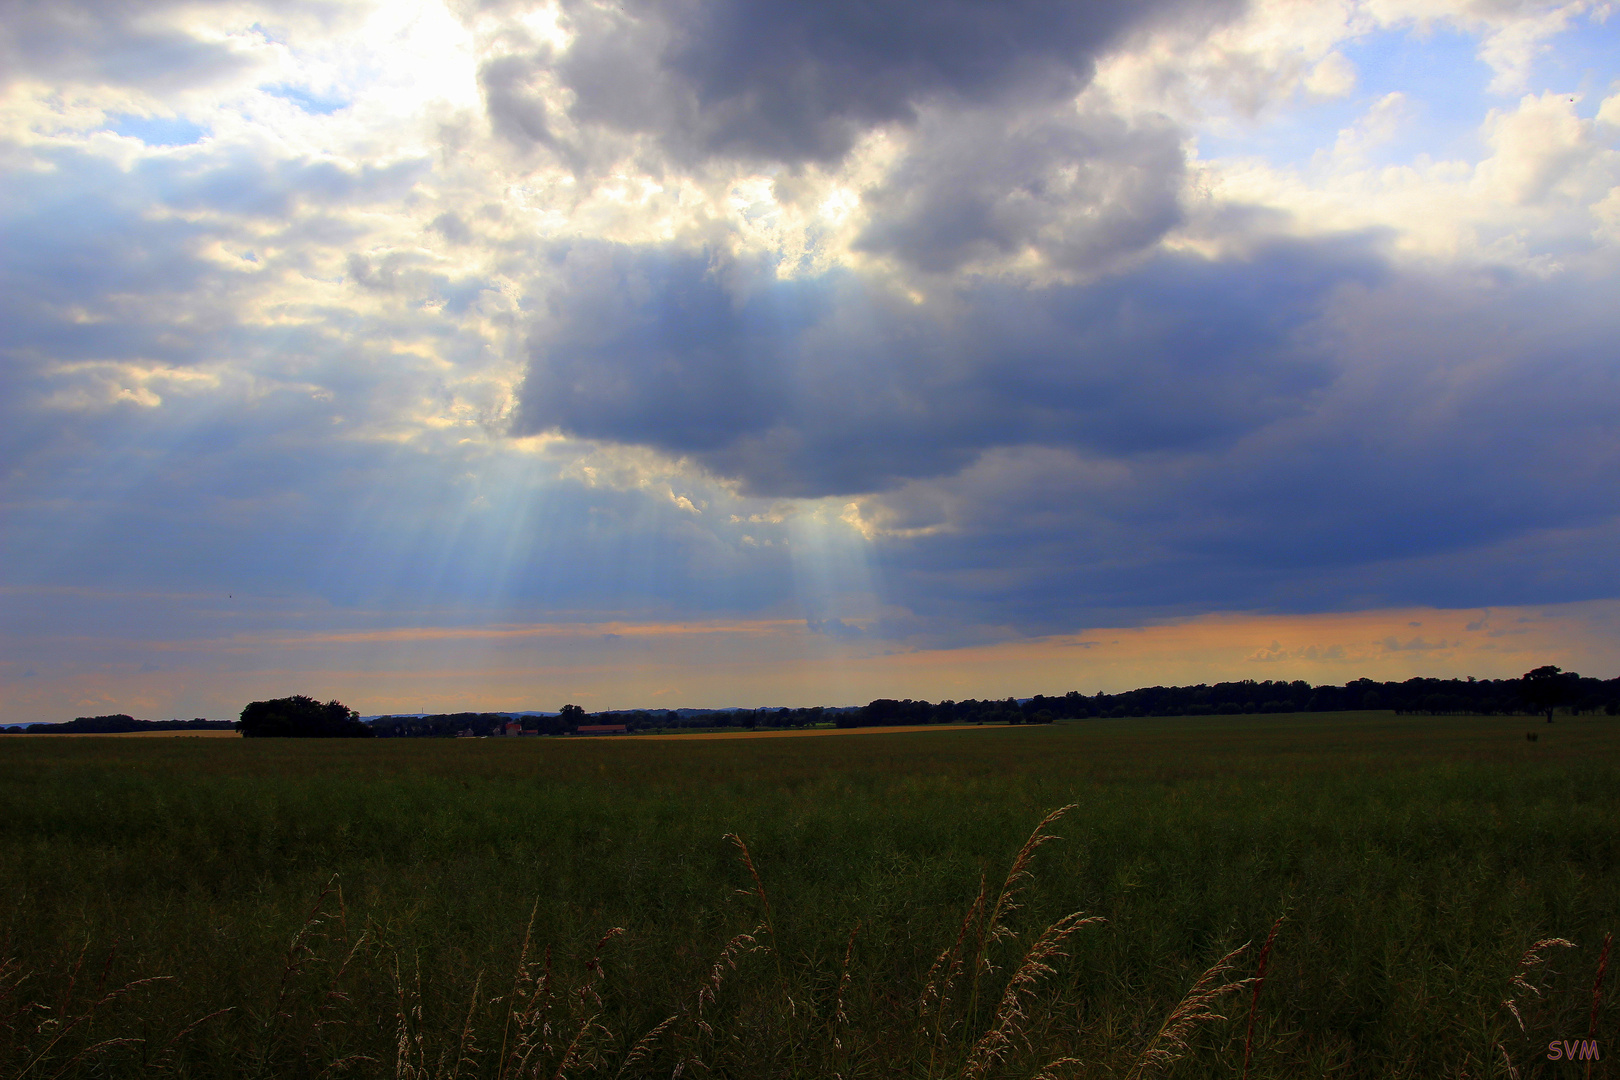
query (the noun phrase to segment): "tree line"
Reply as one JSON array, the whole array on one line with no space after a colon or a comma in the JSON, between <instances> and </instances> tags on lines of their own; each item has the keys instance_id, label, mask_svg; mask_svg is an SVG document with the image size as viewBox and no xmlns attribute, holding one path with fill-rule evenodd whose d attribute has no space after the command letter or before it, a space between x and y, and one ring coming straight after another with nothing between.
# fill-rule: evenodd
<instances>
[{"instance_id":1,"label":"tree line","mask_svg":"<svg viewBox=\"0 0 1620 1080\"><path fill-rule=\"evenodd\" d=\"M1437 715L1549 715L1549 710L1620 715L1620 679L1599 680L1545 665L1517 679L1486 680L1417 678L1381 682L1364 678L1342 685L1314 685L1304 681L1238 681L1182 686L1151 686L1115 693L1044 695L998 701L897 701L881 699L838 719L840 727L957 723L1035 723L1067 719L1237 715L1284 713L1392 710L1398 714Z\"/></svg>"},{"instance_id":2,"label":"tree line","mask_svg":"<svg viewBox=\"0 0 1620 1080\"><path fill-rule=\"evenodd\" d=\"M625 725L627 731L658 730L662 731L815 727L848 710L817 708L622 710L588 713L578 705L566 705L558 714L458 713L417 716L380 716L369 723L379 737L418 737L487 736L502 735L509 724L516 723L525 734L544 735L575 734L581 725Z\"/></svg>"},{"instance_id":3,"label":"tree line","mask_svg":"<svg viewBox=\"0 0 1620 1080\"><path fill-rule=\"evenodd\" d=\"M582 725L624 724L627 731L795 728L833 723L838 728L948 724L1035 724L1097 718L1204 716L1391 710L1398 714L1443 715L1551 715L1555 711L1620 715L1620 679L1599 680L1545 665L1515 680L1414 678L1403 681L1355 680L1343 685L1313 685L1304 681L1237 681L1181 686L1150 686L1117 693L1040 695L1024 698L950 700L876 699L864 706L714 710L621 710L590 713L572 704L556 715L521 716L502 713L462 713L415 717L381 717L371 723L378 736L498 735L513 721L526 733L549 735L573 734Z\"/></svg>"},{"instance_id":4,"label":"tree line","mask_svg":"<svg viewBox=\"0 0 1620 1080\"><path fill-rule=\"evenodd\" d=\"M228 720L209 720L204 718L156 720L141 720L126 714L112 714L103 716L83 717L59 723L27 725L12 725L0 728L0 733L21 734L33 731L60 734L125 734L129 733L221 729L231 729L235 722Z\"/></svg>"},{"instance_id":5,"label":"tree line","mask_svg":"<svg viewBox=\"0 0 1620 1080\"><path fill-rule=\"evenodd\" d=\"M517 732L530 735L569 735L592 725L623 725L626 731L716 729L777 729L820 726L830 721L839 728L947 724L1034 724L1100 718L1246 715L1250 714L1392 710L1398 714L1543 715L1551 723L1556 712L1620 714L1620 678L1600 681L1546 664L1517 679L1413 679L1381 682L1364 678L1341 685L1246 680L1184 686L1143 687L1115 694L1073 691L1057 696L954 701L877 699L858 707L626 710L591 713L571 703L555 714L468 712L415 716L383 716L367 722L336 700L323 703L303 695L249 703L236 721L142 721L123 714L78 718L68 723L2 728L0 732L110 733L234 727L246 737L484 737Z\"/></svg>"}]
</instances>

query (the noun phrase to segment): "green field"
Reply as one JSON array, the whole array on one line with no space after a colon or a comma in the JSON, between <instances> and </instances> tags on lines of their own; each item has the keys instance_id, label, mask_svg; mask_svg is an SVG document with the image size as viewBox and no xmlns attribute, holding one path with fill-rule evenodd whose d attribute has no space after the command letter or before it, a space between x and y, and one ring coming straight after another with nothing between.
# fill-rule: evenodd
<instances>
[{"instance_id":1,"label":"green field","mask_svg":"<svg viewBox=\"0 0 1620 1080\"><path fill-rule=\"evenodd\" d=\"M245 740L6 737L0 748L0 1076L425 1076L1032 1077L1061 1057L1051 1076L1237 1076L1268 1077L1507 1077L1506 1053L1523 1076L1585 1076L1585 1066L1546 1061L1548 1040L1588 1037L1602 939L1620 923L1620 724L1613 720L1339 715L1092 721L1034 727L752 740ZM1206 1018L1158 1032L1208 967L1248 942L1216 985L1254 977L1262 941L1282 915L1249 1033L1253 983L1214 998ZM1048 811L1070 804L999 918L968 919L983 879L992 908L1019 848ZM1009 981L1048 926L1077 910L1106 920L1080 927L1007 995ZM1605 993L1596 1018L1601 1077L1620 1048L1614 995ZM1547 946L1519 988L1511 982L1531 944L1555 936L1574 946ZM731 833L746 840L759 880L750 875ZM1501 1003L1513 997L1526 1030Z\"/></svg>"}]
</instances>

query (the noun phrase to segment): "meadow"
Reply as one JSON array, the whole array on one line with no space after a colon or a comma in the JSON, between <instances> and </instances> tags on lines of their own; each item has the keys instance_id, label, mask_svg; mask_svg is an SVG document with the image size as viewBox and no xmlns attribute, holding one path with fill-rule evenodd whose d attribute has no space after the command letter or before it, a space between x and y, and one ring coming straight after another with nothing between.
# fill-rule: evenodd
<instances>
[{"instance_id":1,"label":"meadow","mask_svg":"<svg viewBox=\"0 0 1620 1080\"><path fill-rule=\"evenodd\" d=\"M0 1076L9 1077L864 1077L1604 1077L1620 1047L1604 936L1620 926L1620 724L1608 717L1431 717L1336 714L1082 721L1044 726L770 739L229 740L12 737L0 741ZM1600 1061L1548 1061L1549 1041L1596 1038Z\"/></svg>"}]
</instances>

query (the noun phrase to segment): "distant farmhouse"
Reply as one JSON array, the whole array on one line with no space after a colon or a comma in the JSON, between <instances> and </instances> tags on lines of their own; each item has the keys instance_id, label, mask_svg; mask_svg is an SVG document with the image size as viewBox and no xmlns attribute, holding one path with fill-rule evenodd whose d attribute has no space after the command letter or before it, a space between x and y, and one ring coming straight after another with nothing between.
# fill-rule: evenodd
<instances>
[{"instance_id":1,"label":"distant farmhouse","mask_svg":"<svg viewBox=\"0 0 1620 1080\"><path fill-rule=\"evenodd\" d=\"M582 724L577 729L577 734L583 736L626 734L628 730L627 724L622 723L616 724Z\"/></svg>"}]
</instances>

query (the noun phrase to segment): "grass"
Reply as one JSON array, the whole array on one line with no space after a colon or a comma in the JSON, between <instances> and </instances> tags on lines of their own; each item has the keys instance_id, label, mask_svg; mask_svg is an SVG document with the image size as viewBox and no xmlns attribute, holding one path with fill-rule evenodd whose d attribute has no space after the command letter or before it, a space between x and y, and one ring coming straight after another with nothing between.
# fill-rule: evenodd
<instances>
[{"instance_id":1,"label":"grass","mask_svg":"<svg viewBox=\"0 0 1620 1080\"><path fill-rule=\"evenodd\" d=\"M737 1077L1503 1076L1569 1075L1580 1066L1545 1061L1548 1040L1615 1037L1615 1006L1597 976L1605 937L1620 921L1620 727L1607 718L1565 718L1528 743L1525 719L1336 715L1116 721L811 739L320 741L0 739L0 1076L454 1077L707 1075Z\"/></svg>"}]
</instances>

